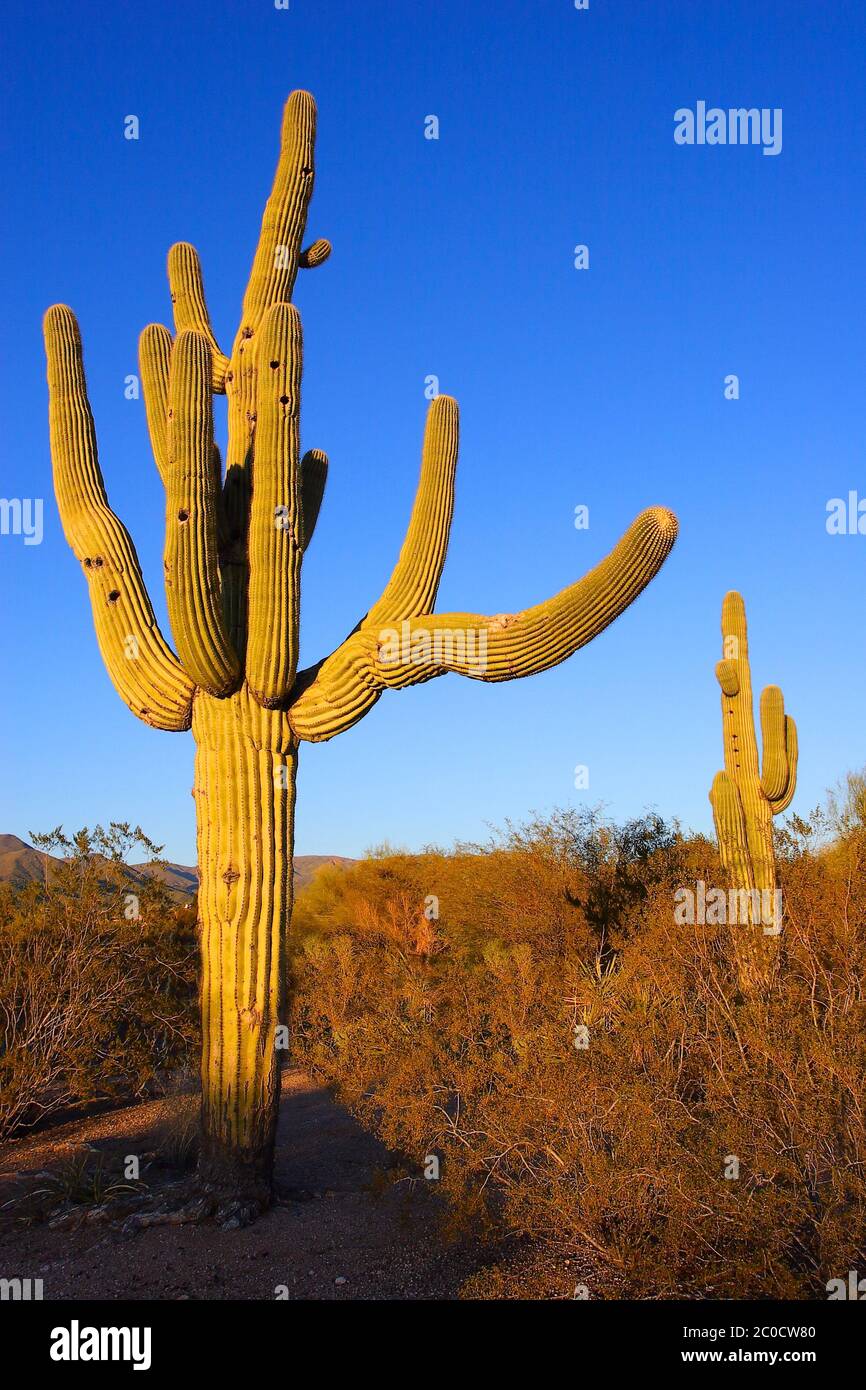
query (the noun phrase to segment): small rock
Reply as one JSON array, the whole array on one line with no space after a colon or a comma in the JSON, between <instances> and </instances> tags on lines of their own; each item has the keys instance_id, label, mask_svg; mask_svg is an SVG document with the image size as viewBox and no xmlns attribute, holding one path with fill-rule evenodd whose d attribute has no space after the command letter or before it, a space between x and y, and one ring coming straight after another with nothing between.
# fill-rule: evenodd
<instances>
[{"instance_id":1,"label":"small rock","mask_svg":"<svg viewBox=\"0 0 866 1390\"><path fill-rule=\"evenodd\" d=\"M335 1285L339 1286L346 1285L348 1282L347 1278L343 1276L337 1276L334 1281Z\"/></svg>"}]
</instances>

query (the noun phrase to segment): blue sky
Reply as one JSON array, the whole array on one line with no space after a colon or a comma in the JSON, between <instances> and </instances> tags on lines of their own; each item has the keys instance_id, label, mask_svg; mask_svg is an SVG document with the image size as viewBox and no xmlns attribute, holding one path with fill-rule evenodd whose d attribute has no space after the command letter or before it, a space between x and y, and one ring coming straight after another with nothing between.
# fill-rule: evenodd
<instances>
[{"instance_id":1,"label":"blue sky","mask_svg":"<svg viewBox=\"0 0 866 1390\"><path fill-rule=\"evenodd\" d=\"M281 106L292 87L311 89L319 105L317 184L307 233L333 241L331 262L297 283L306 339L302 442L330 453L330 487L303 578L302 660L313 662L345 634L380 591L398 550L416 482L428 373L461 402L462 440L455 523L438 608L498 612L538 602L595 564L643 506L661 501L679 514L681 538L658 579L613 627L562 667L526 681L489 687L452 676L384 697L356 729L324 746L301 748L297 852L356 854L380 840L411 847L486 836L486 826L556 806L602 801L619 817L653 807L698 829L712 826L707 791L723 754L716 680L721 598L733 586L747 599L755 688L777 681L800 728L799 810L805 811L848 769L866 763L863 618L866 536L828 536L827 499L866 489L866 333L864 329L864 13L858 4L723 0L592 3L582 12L569 0L292 1L287 12L264 0L153 0L145 6L6 0L3 22L4 303L3 496L46 499L43 544L0 536L5 652L0 830L18 833L124 817L141 823L174 860L193 861L192 736L157 733L136 722L113 692L97 652L83 578L62 537L51 490L40 316L52 301L71 303L79 318L108 495L134 536L164 631L162 490L147 443L143 404L123 398L142 325L171 319L164 268L168 245L185 238L200 249L217 336L229 347L276 158ZM674 144L674 111L697 104L783 108L783 151ZM573 269L575 244L590 246L590 270ZM590 790L573 789L575 764L589 765ZM140 140L123 139L125 115L140 117ZM573 528L575 505L590 506L590 530ZM725 400L724 378L739 375L740 400ZM426 115L439 116L439 141L423 138Z\"/></svg>"}]
</instances>

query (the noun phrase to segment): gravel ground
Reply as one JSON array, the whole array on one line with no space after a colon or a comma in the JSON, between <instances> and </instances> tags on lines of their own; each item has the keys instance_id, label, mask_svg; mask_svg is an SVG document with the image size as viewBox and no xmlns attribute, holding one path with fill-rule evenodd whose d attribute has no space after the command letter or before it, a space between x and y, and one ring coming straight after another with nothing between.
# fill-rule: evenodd
<instances>
[{"instance_id":1,"label":"gravel ground","mask_svg":"<svg viewBox=\"0 0 866 1390\"><path fill-rule=\"evenodd\" d=\"M24 1226L7 1205L0 1227L0 1278L42 1278L44 1299L272 1300L276 1298L328 1300L457 1299L464 1288L469 1298L571 1298L580 1279L591 1284L592 1274L534 1250L495 1248L470 1241L445 1241L441 1229L439 1200L428 1183L400 1181L387 1150L302 1071L285 1072L275 1172L284 1200L247 1229L224 1233L212 1225L154 1227L129 1238L99 1223L76 1230L54 1230L43 1224ZM7 1202L24 1180L19 1174L55 1169L81 1150L104 1151L107 1156L146 1152L156 1134L194 1102L181 1097L131 1107L65 1125L0 1148L0 1202Z\"/></svg>"}]
</instances>

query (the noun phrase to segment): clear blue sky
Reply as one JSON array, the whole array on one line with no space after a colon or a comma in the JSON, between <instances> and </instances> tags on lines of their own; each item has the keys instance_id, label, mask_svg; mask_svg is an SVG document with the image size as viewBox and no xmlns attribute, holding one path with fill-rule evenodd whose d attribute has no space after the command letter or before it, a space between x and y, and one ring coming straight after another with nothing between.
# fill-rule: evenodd
<instances>
[{"instance_id":1,"label":"clear blue sky","mask_svg":"<svg viewBox=\"0 0 866 1390\"><path fill-rule=\"evenodd\" d=\"M112 502L133 533L164 631L162 489L148 449L143 403L123 399L142 325L171 316L163 266L170 243L186 238L200 249L217 336L230 345L276 156L282 102L293 87L310 88L319 103L318 175L308 234L333 240L332 261L299 279L297 299L306 327L303 444L327 449L332 467L325 507L304 572L303 660L310 663L332 648L379 592L397 553L415 486L429 372L462 404L462 444L455 525L438 607L494 612L527 606L564 586L602 556L640 508L660 501L678 512L682 535L662 574L614 626L565 665L532 680L488 687L452 676L384 697L360 726L325 746L302 747L296 850L354 854L383 839L410 847L484 835L486 825L555 806L602 800L620 817L652 806L697 828L711 827L707 792L722 755L717 683L721 596L733 586L747 598L755 688L778 681L801 731L798 809L806 811L845 770L866 763L864 636L866 536L827 536L826 501L866 487L864 16L861 4L755 0L595 0L581 13L570 0L293 0L287 13L265 0L151 0L143 5L5 0L3 20L4 328L2 496L45 498L44 543L0 536L4 650L0 831L19 832L129 817L186 863L194 859L191 737L149 731L115 697L96 650L84 581L62 537L51 490L40 317L50 302L67 301L79 315L104 473ZM674 144L674 110L698 102L783 109L783 151ZM573 790L574 764L590 766L590 791ZM575 244L590 245L590 271L573 269ZM123 139L125 115L139 115L140 141ZM588 533L572 526L578 503L591 507ZM726 374L740 376L740 400L724 400ZM426 115L440 117L440 140L424 139Z\"/></svg>"}]
</instances>

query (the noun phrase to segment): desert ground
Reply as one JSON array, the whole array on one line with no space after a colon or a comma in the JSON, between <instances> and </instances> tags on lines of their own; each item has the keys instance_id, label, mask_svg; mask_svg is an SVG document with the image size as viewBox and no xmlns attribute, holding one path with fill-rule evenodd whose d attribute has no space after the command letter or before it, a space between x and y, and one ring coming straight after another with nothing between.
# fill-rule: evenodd
<instances>
[{"instance_id":1,"label":"desert ground","mask_svg":"<svg viewBox=\"0 0 866 1390\"><path fill-rule=\"evenodd\" d=\"M212 1225L158 1226L125 1236L119 1227L70 1215L62 1205L49 1220L26 1221L27 1193L45 1186L45 1173L60 1172L70 1163L103 1161L110 1167L130 1152L146 1154L157 1136L195 1107L192 1095L148 1102L73 1121L4 1145L0 1151L0 1276L42 1279L45 1300L363 1300L519 1297L572 1298L576 1282L593 1280L591 1253L583 1269L568 1260L553 1261L521 1243L451 1240L443 1228L443 1204L428 1185L394 1177L398 1167L389 1152L304 1072L294 1068L284 1074L276 1160L278 1202L262 1219L246 1229L225 1232Z\"/></svg>"}]
</instances>

